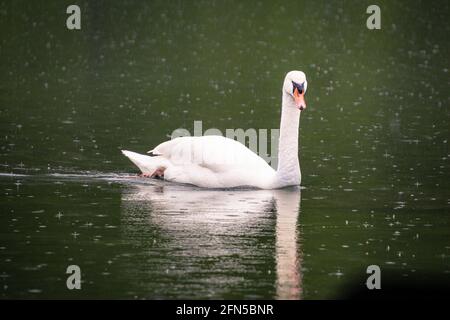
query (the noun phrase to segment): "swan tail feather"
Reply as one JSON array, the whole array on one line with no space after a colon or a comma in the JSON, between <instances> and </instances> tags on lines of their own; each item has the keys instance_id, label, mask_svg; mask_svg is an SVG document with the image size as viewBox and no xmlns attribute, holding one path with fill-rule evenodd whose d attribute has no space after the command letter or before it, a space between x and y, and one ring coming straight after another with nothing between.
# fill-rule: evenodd
<instances>
[{"instance_id":1,"label":"swan tail feather","mask_svg":"<svg viewBox=\"0 0 450 320\"><path fill-rule=\"evenodd\" d=\"M126 150L121 150L122 153L127 157L140 169L142 173L147 174L153 175L156 171L162 168L166 169L165 168L165 162L162 157L145 155L130 151Z\"/></svg>"}]
</instances>

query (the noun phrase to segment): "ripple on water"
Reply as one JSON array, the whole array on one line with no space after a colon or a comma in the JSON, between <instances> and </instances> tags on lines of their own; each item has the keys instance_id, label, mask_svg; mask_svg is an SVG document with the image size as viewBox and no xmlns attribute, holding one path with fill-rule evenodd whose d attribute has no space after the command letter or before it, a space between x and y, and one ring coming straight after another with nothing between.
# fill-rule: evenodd
<instances>
[{"instance_id":1,"label":"ripple on water","mask_svg":"<svg viewBox=\"0 0 450 320\"><path fill-rule=\"evenodd\" d=\"M38 294L44 292L40 289L29 289L28 292L34 294Z\"/></svg>"}]
</instances>

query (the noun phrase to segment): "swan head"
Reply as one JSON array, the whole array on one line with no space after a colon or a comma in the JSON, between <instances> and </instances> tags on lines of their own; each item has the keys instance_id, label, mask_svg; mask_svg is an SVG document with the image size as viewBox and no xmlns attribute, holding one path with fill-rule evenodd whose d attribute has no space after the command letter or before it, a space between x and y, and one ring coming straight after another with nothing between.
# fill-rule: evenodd
<instances>
[{"instance_id":1,"label":"swan head","mask_svg":"<svg viewBox=\"0 0 450 320\"><path fill-rule=\"evenodd\" d=\"M301 71L291 71L286 74L283 86L283 91L292 99L292 103L301 111L302 111L306 108L306 104L304 96L306 92L307 88L307 82L305 73Z\"/></svg>"}]
</instances>

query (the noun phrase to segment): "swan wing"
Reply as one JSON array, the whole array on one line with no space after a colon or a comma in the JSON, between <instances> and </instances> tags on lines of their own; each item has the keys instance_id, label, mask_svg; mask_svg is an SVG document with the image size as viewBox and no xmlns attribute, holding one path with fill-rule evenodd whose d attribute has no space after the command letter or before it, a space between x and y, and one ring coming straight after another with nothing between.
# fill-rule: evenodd
<instances>
[{"instance_id":1,"label":"swan wing","mask_svg":"<svg viewBox=\"0 0 450 320\"><path fill-rule=\"evenodd\" d=\"M214 188L244 186L253 186L261 188L270 188L275 172L267 163L267 162L238 141L221 136L202 136L200 137L180 137L163 143L154 148L151 152L167 160L171 164L166 169L164 173L165 179L173 182L186 183L192 184L203 187Z\"/></svg>"},{"instance_id":2,"label":"swan wing","mask_svg":"<svg viewBox=\"0 0 450 320\"><path fill-rule=\"evenodd\" d=\"M168 160L174 165L197 165L208 169L214 172L222 172L244 167L257 168L272 169L267 162L238 141L221 136L202 136L198 137L179 137L169 141L162 143L149 152L162 156Z\"/></svg>"}]
</instances>

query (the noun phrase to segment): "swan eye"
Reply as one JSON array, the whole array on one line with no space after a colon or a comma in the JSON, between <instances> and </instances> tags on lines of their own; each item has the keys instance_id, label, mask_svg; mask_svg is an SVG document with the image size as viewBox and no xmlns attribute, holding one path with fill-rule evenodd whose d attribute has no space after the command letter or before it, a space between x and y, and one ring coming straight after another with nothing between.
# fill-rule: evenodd
<instances>
[{"instance_id":1,"label":"swan eye","mask_svg":"<svg viewBox=\"0 0 450 320\"><path fill-rule=\"evenodd\" d=\"M299 93L299 94L303 94L304 90L304 83L300 84L296 83L297 82L292 81L293 87L293 93L292 91L293 95L296 88L297 88Z\"/></svg>"}]
</instances>

